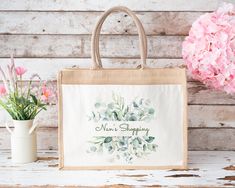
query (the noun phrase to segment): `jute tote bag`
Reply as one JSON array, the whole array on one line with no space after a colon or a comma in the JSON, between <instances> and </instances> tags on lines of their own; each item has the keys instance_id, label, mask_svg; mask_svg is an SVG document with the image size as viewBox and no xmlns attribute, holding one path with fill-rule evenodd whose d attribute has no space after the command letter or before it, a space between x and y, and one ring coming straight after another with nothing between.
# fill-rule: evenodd
<instances>
[{"instance_id":1,"label":"jute tote bag","mask_svg":"<svg viewBox=\"0 0 235 188\"><path fill-rule=\"evenodd\" d=\"M186 168L187 160L187 149L186 78L185 69L175 68L162 69L154 68L149 69L146 65L147 47L146 36L142 25L136 15L128 9L124 7L114 7L105 12L99 20L92 35L92 48L91 52L92 60L92 67L89 69L66 69L61 71L58 76L59 96L59 163L60 169L145 169ZM139 33L141 63L141 67L136 69L105 69L102 65L99 52L99 37L102 25L106 17L111 13L121 11L127 13L134 21Z\"/></svg>"}]
</instances>

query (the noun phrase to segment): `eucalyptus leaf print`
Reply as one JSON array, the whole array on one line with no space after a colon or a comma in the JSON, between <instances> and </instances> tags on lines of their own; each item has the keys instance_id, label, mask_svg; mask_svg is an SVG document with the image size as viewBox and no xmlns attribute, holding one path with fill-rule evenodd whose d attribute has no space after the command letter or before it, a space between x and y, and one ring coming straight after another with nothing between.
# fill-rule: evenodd
<instances>
[{"instance_id":1,"label":"eucalyptus leaf print","mask_svg":"<svg viewBox=\"0 0 235 188\"><path fill-rule=\"evenodd\" d=\"M131 136L95 136L89 141L90 147L87 152L89 153L106 154L111 155L114 160L123 160L127 163L132 163L135 159L142 158L157 150L157 146L155 142L156 141L154 136L145 135L145 136L133 135ZM112 95L112 100L106 103L102 102L96 102L93 107L93 111L91 113L88 117L88 121L99 122L106 122L110 121L115 122L131 122L135 121L144 122L148 122L152 120L155 116L155 109L151 104L151 100L137 97L128 103L126 103L124 97L113 92ZM133 128L132 126L129 130Z\"/></svg>"},{"instance_id":2,"label":"eucalyptus leaf print","mask_svg":"<svg viewBox=\"0 0 235 188\"><path fill-rule=\"evenodd\" d=\"M142 98L136 98L128 104L125 104L124 98L114 93L112 95L112 101L109 103L104 103L98 102L94 104L94 110L89 116L89 120L92 120L96 122L101 121L150 121L154 116L155 112L154 108L149 104L151 104L149 99L146 100Z\"/></svg>"},{"instance_id":3,"label":"eucalyptus leaf print","mask_svg":"<svg viewBox=\"0 0 235 188\"><path fill-rule=\"evenodd\" d=\"M116 136L114 137L94 137L92 141L90 141L91 145L88 151L88 153L92 153L94 152L99 153L101 154L106 153L113 156L114 160L118 160L122 159L128 163L132 163L132 161L138 158L142 158L142 157L146 156L152 152L155 152L157 148L157 145L153 143L153 142L155 138L153 137L148 137L142 136L144 137L126 136Z\"/></svg>"}]
</instances>

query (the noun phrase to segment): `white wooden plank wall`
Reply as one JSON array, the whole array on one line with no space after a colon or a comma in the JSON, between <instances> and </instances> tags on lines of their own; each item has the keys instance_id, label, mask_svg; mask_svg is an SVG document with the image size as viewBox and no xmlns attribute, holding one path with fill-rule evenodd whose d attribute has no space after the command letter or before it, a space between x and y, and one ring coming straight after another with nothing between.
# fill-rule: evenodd
<instances>
[{"instance_id":1,"label":"white wooden plank wall","mask_svg":"<svg viewBox=\"0 0 235 188\"><path fill-rule=\"evenodd\" d=\"M180 66L184 63L181 58L181 44L188 32L191 24L198 17L206 12L215 10L223 2L220 0L199 0L195 1L179 0L150 0L146 1L132 0L121 0L117 1L103 0L72 0L56 1L42 0L38 1L32 0L9 0L0 2L0 65L5 66L9 61L8 56L13 52L15 53L17 65L25 65L30 72L38 72L44 80L53 80L56 88L56 75L57 71L65 67L79 66L80 67L90 67L90 39L92 30L97 20L103 11L115 5L124 5L135 11L142 22L148 36L148 49L149 55L148 64L152 67L167 67ZM188 85L189 96L188 100L189 106L189 150L235 150L235 96L228 95L222 92L211 91L201 84L189 78ZM100 45L105 67L136 67L139 63L138 39L136 29L131 19L124 13L116 13L108 18L103 27L103 33L105 34L101 39ZM48 111L41 113L37 120L41 124L38 131L39 149L57 149L57 116L56 101L54 104L48 108ZM9 121L9 116L0 109L0 149L10 149L10 144L9 135L4 127L4 122ZM29 80L30 74L25 74L25 81ZM235 3L235 0L227 0L227 2Z\"/></svg>"}]
</instances>

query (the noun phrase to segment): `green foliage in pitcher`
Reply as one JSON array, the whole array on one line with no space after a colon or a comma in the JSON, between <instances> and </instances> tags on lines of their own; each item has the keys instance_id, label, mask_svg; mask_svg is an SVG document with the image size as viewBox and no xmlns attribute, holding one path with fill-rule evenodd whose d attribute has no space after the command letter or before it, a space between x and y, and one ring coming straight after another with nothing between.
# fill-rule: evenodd
<instances>
[{"instance_id":1,"label":"green foliage in pitcher","mask_svg":"<svg viewBox=\"0 0 235 188\"><path fill-rule=\"evenodd\" d=\"M0 107L6 110L11 117L15 120L30 120L35 118L42 110L46 110L46 105L49 104L52 97L55 97L55 91L54 91L48 87L48 83L42 81L38 74L33 74L28 83L23 82L23 75L27 72L26 68L20 66L16 67L14 62L13 55L11 58L11 64L7 66L6 72L0 67L0 82L3 82L3 84L0 84Z\"/></svg>"}]
</instances>

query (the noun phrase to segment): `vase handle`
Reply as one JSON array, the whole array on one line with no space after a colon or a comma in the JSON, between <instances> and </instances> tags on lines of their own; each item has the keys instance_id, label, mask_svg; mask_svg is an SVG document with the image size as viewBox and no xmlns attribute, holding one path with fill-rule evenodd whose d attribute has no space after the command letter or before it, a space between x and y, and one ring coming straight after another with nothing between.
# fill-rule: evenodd
<instances>
[{"instance_id":1,"label":"vase handle","mask_svg":"<svg viewBox=\"0 0 235 188\"><path fill-rule=\"evenodd\" d=\"M29 131L29 135L32 134L32 133L35 129L37 127L38 123L34 123L30 129Z\"/></svg>"},{"instance_id":2,"label":"vase handle","mask_svg":"<svg viewBox=\"0 0 235 188\"><path fill-rule=\"evenodd\" d=\"M7 121L6 125L5 123L6 128L11 135L13 132L9 126Z\"/></svg>"}]
</instances>

